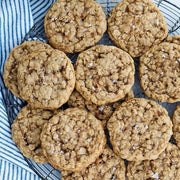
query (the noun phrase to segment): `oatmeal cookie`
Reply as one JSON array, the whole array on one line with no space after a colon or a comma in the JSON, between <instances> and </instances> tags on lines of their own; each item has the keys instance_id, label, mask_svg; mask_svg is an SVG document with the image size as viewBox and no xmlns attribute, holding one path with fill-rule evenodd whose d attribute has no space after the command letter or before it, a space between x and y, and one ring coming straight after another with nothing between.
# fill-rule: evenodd
<instances>
[{"instance_id":1,"label":"oatmeal cookie","mask_svg":"<svg viewBox=\"0 0 180 180\"><path fill-rule=\"evenodd\" d=\"M177 146L180 148L180 106L179 104L176 108L176 110L175 110L172 118L173 124L173 136L176 141Z\"/></svg>"},{"instance_id":2,"label":"oatmeal cookie","mask_svg":"<svg viewBox=\"0 0 180 180\"><path fill-rule=\"evenodd\" d=\"M119 180L125 180L125 170L126 170L124 161L114 154L112 150L106 145L106 147L103 152L95 162L80 172L74 172L62 171L62 180L81 180L79 179L87 180L91 180L89 179L96 180Z\"/></svg>"},{"instance_id":3,"label":"oatmeal cookie","mask_svg":"<svg viewBox=\"0 0 180 180\"><path fill-rule=\"evenodd\" d=\"M68 103L69 107L73 107L84 108L88 110L97 118L101 120L102 120L104 128L106 128L106 124L109 119L117 107L124 101L126 101L134 97L134 92L133 94L132 88L129 93L125 96L126 97L120 100L120 101L99 106L89 101L87 101L76 91L73 92L70 97L68 101Z\"/></svg>"},{"instance_id":4,"label":"oatmeal cookie","mask_svg":"<svg viewBox=\"0 0 180 180\"><path fill-rule=\"evenodd\" d=\"M174 36L168 36L166 41L172 43L174 43L180 45L180 35L176 35Z\"/></svg>"},{"instance_id":5,"label":"oatmeal cookie","mask_svg":"<svg viewBox=\"0 0 180 180\"><path fill-rule=\"evenodd\" d=\"M17 76L18 80L18 86L21 98L25 100L33 107L47 109L57 109L63 104L68 101L69 97L72 92L74 88L75 82L75 75L73 66L70 60L62 51L52 49L50 50L45 50L34 52L29 55L25 56L21 62L19 63Z\"/></svg>"},{"instance_id":6,"label":"oatmeal cookie","mask_svg":"<svg viewBox=\"0 0 180 180\"><path fill-rule=\"evenodd\" d=\"M135 180L150 179L169 180L179 180L180 174L180 150L174 145L170 143L168 143L168 145L164 152L161 153L157 159L153 160L146 160L142 161L130 162L128 164L127 170L127 174L128 180Z\"/></svg>"},{"instance_id":7,"label":"oatmeal cookie","mask_svg":"<svg viewBox=\"0 0 180 180\"><path fill-rule=\"evenodd\" d=\"M134 75L135 71L133 59L130 56L130 55L118 48L113 46L97 45L79 54L75 65L76 77L76 89L86 100L98 105L103 105L109 103L115 102L125 97L125 95L129 92L131 88L134 83Z\"/></svg>"},{"instance_id":8,"label":"oatmeal cookie","mask_svg":"<svg viewBox=\"0 0 180 180\"><path fill-rule=\"evenodd\" d=\"M106 143L106 137L103 129L102 122L96 119L93 115L82 109L76 108L69 108L62 112L61 112L49 120L49 122L45 125L41 134L41 139L44 152L48 160L54 168L61 170L65 170L75 172L81 171L84 167L85 168L95 161L103 151Z\"/></svg>"},{"instance_id":9,"label":"oatmeal cookie","mask_svg":"<svg viewBox=\"0 0 180 180\"><path fill-rule=\"evenodd\" d=\"M173 103L179 101L180 101L180 45L173 43L164 42L160 44L155 46L154 46L146 53L140 58L139 75L140 80L140 84L146 95L151 98L165 102Z\"/></svg>"},{"instance_id":10,"label":"oatmeal cookie","mask_svg":"<svg viewBox=\"0 0 180 180\"><path fill-rule=\"evenodd\" d=\"M43 153L43 152L40 139L40 135L43 127L45 123L47 123L50 118L54 115L54 112L46 110L38 109L33 109L29 106L26 106L22 108L22 109L18 114L11 127L12 127L12 138L15 143L21 152L25 157L33 159L36 163L40 163L42 164L47 162L47 160Z\"/></svg>"},{"instance_id":11,"label":"oatmeal cookie","mask_svg":"<svg viewBox=\"0 0 180 180\"><path fill-rule=\"evenodd\" d=\"M80 52L87 48L92 46L96 44L102 37L107 27L106 16L102 9L101 5L99 3L92 0L59 0L54 3L48 11L45 17L44 26L46 34L50 44L54 47L67 53L71 53Z\"/></svg>"},{"instance_id":12,"label":"oatmeal cookie","mask_svg":"<svg viewBox=\"0 0 180 180\"><path fill-rule=\"evenodd\" d=\"M28 54L30 54L35 51L45 49L51 49L51 47L47 44L44 43L40 41L27 41L22 44L13 48L10 53L5 64L4 69L4 73L3 77L4 81L6 87L10 89L10 90L15 96L20 97L20 94L18 89L17 78L17 69L19 61L21 61L22 57L23 57Z\"/></svg>"},{"instance_id":13,"label":"oatmeal cookie","mask_svg":"<svg viewBox=\"0 0 180 180\"><path fill-rule=\"evenodd\" d=\"M142 98L135 98L121 104L117 110L113 114L107 123L107 127L109 131L110 138L113 148L114 152L122 158L131 161L145 160L152 159L156 159L161 152L165 149L170 138L172 134L172 123L165 108L153 101Z\"/></svg>"},{"instance_id":14,"label":"oatmeal cookie","mask_svg":"<svg viewBox=\"0 0 180 180\"><path fill-rule=\"evenodd\" d=\"M152 45L158 44L164 39L165 39L168 33L168 27L166 23L165 19L154 3L148 0L123 0L116 5L112 10L109 17L108 22L108 32L111 38L116 45L121 48L127 52L133 57L138 57L142 55L149 50Z\"/></svg>"}]
</instances>

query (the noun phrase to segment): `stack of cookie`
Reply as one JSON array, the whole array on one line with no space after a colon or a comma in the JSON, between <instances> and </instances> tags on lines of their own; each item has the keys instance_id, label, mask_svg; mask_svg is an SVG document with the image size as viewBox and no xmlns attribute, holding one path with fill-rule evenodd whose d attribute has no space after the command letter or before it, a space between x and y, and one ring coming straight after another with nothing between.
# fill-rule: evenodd
<instances>
[{"instance_id":1,"label":"stack of cookie","mask_svg":"<svg viewBox=\"0 0 180 180\"><path fill-rule=\"evenodd\" d=\"M129 179L179 179L180 175L179 127L180 121L179 105L173 116L173 125L165 108L154 101L141 98L134 98L133 89L135 68L132 57L140 57L140 64L139 73L140 83L147 96L163 102L178 102L180 98L180 36L168 37L166 42L162 42L166 37L168 32L167 25L163 16L154 3L148 0L124 0L116 5L111 12L107 24L105 15L99 3L92 0L59 0L51 6L45 17L44 27L48 39L51 46L39 41L28 41L16 47L11 51L4 68L4 82L14 95L26 101L28 105L22 108L12 125L12 138L24 156L32 159L39 164L49 162L53 167L62 171L62 179L125 179L125 176ZM102 37L108 26L109 35L117 47L113 46L99 45L94 46ZM75 53L80 52L74 67L65 53ZM168 142L172 135L172 126L178 147ZM107 141L105 131L109 133L112 150L106 145ZM60 109L65 102L70 107L65 110ZM123 159L129 161L127 169Z\"/></svg>"}]
</instances>

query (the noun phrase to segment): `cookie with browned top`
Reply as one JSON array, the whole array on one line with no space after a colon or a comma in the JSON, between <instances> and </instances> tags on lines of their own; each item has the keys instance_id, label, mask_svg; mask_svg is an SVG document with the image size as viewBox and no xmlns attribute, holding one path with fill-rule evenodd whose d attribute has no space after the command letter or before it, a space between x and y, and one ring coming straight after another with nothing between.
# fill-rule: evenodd
<instances>
[{"instance_id":1,"label":"cookie with browned top","mask_svg":"<svg viewBox=\"0 0 180 180\"><path fill-rule=\"evenodd\" d=\"M76 89L86 100L98 105L103 105L109 103L115 102L125 97L125 95L129 92L131 88L134 83L134 72L135 72L133 59L131 58L129 54L118 48L113 46L97 45L79 54L75 65L76 77Z\"/></svg>"},{"instance_id":2,"label":"cookie with browned top","mask_svg":"<svg viewBox=\"0 0 180 180\"><path fill-rule=\"evenodd\" d=\"M127 176L128 180L132 180L149 179L169 180L179 180L180 174L180 151L177 146L174 145L170 143L168 143L167 148L159 155L157 159L153 160L149 160L132 162L128 162L127 172Z\"/></svg>"},{"instance_id":3,"label":"cookie with browned top","mask_svg":"<svg viewBox=\"0 0 180 180\"><path fill-rule=\"evenodd\" d=\"M152 1L146 0L123 0L116 5L112 10L109 17L108 22L108 32L111 38L116 45L121 48L127 52L133 57L138 57L142 55L149 50L152 45L158 44L164 39L165 39L168 33L168 27L166 23L165 19L157 7Z\"/></svg>"},{"instance_id":4,"label":"cookie with browned top","mask_svg":"<svg viewBox=\"0 0 180 180\"><path fill-rule=\"evenodd\" d=\"M20 94L18 89L17 78L17 70L18 64L22 59L25 55L30 54L35 51L45 49L51 49L51 47L47 44L40 41L27 41L22 44L13 48L10 53L5 64L4 69L4 73L3 77L4 81L6 87L10 89L13 94L18 97L20 97Z\"/></svg>"},{"instance_id":5,"label":"cookie with browned top","mask_svg":"<svg viewBox=\"0 0 180 180\"><path fill-rule=\"evenodd\" d=\"M168 36L166 41L172 43L174 43L180 45L180 35L176 35L174 36Z\"/></svg>"},{"instance_id":6,"label":"cookie with browned top","mask_svg":"<svg viewBox=\"0 0 180 180\"><path fill-rule=\"evenodd\" d=\"M109 133L114 152L122 158L131 161L147 160L152 159L156 159L159 155L166 147L172 134L172 123L165 108L153 101L142 98L135 98L121 104L117 110L113 114L109 120L107 126Z\"/></svg>"},{"instance_id":7,"label":"cookie with browned top","mask_svg":"<svg viewBox=\"0 0 180 180\"><path fill-rule=\"evenodd\" d=\"M84 108L88 110L96 117L101 120L102 120L104 127L105 128L106 128L107 120L109 120L109 119L117 107L124 101L126 101L134 97L134 92L133 94L132 88L129 93L122 99L121 100L116 102L103 105L101 105L99 106L89 101L86 101L81 95L81 94L76 91L73 92L70 97L68 101L69 108L70 107L75 107Z\"/></svg>"},{"instance_id":8,"label":"cookie with browned top","mask_svg":"<svg viewBox=\"0 0 180 180\"><path fill-rule=\"evenodd\" d=\"M106 147L103 152L95 162L84 169L80 172L74 172L62 171L62 180L75 180L79 179L88 180L92 179L95 180L125 180L125 172L126 170L124 161L121 159L115 154L113 152L106 144Z\"/></svg>"},{"instance_id":9,"label":"cookie with browned top","mask_svg":"<svg viewBox=\"0 0 180 180\"><path fill-rule=\"evenodd\" d=\"M180 101L180 45L174 43L164 42L158 45L154 46L140 58L139 75L140 80L140 84L142 88L147 96L157 100L159 100L162 102L167 102L172 103Z\"/></svg>"},{"instance_id":10,"label":"cookie with browned top","mask_svg":"<svg viewBox=\"0 0 180 180\"><path fill-rule=\"evenodd\" d=\"M11 127L12 129L12 138L15 143L21 152L25 157L33 159L36 163L40 163L42 164L47 162L47 160L43 153L43 152L40 139L40 135L43 127L45 123L47 123L50 118L54 115L54 112L46 110L38 109L33 109L29 106L26 106L22 108L22 109L18 114Z\"/></svg>"},{"instance_id":11,"label":"cookie with browned top","mask_svg":"<svg viewBox=\"0 0 180 180\"><path fill-rule=\"evenodd\" d=\"M69 108L50 119L48 123L44 127L41 136L42 146L44 150L44 153L51 165L57 169L70 171L75 172L80 171L88 166L96 160L103 151L106 143L106 137L103 129L102 122L98 120L90 113L85 110L77 108Z\"/></svg>"},{"instance_id":12,"label":"cookie with browned top","mask_svg":"<svg viewBox=\"0 0 180 180\"><path fill-rule=\"evenodd\" d=\"M172 118L173 124L173 136L176 141L177 146L180 148L180 106L179 104L176 108L176 110L175 110Z\"/></svg>"},{"instance_id":13,"label":"cookie with browned top","mask_svg":"<svg viewBox=\"0 0 180 180\"><path fill-rule=\"evenodd\" d=\"M46 14L45 19L44 26L47 37L49 41L52 46L67 53L71 53L80 52L87 48L92 46L96 44L102 37L107 27L106 16L102 9L101 5L97 2L93 0L59 0L53 4Z\"/></svg>"},{"instance_id":14,"label":"cookie with browned top","mask_svg":"<svg viewBox=\"0 0 180 180\"><path fill-rule=\"evenodd\" d=\"M73 66L69 58L61 51L52 49L50 50L43 50L36 52L34 52L24 57L22 61L19 63L17 76L18 80L18 87L20 94L21 98L27 101L29 105L33 107L47 109L56 109L58 108L68 101L69 97L72 92L74 88L75 82L75 75Z\"/></svg>"}]
</instances>

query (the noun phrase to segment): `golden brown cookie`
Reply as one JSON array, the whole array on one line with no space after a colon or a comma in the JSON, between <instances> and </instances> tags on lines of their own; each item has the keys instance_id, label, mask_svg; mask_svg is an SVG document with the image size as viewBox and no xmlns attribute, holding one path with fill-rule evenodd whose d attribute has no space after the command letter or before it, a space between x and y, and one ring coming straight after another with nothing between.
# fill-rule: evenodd
<instances>
[{"instance_id":1,"label":"golden brown cookie","mask_svg":"<svg viewBox=\"0 0 180 180\"><path fill-rule=\"evenodd\" d=\"M127 53L116 47L112 46L101 45L97 45L79 54L75 65L76 77L76 89L86 100L98 105L103 105L109 103L115 102L125 97L125 95L129 92L131 88L134 83L134 63L132 58Z\"/></svg>"},{"instance_id":2,"label":"golden brown cookie","mask_svg":"<svg viewBox=\"0 0 180 180\"><path fill-rule=\"evenodd\" d=\"M76 108L69 108L50 119L48 123L44 127L41 136L42 145L44 150L44 153L49 161L53 167L57 169L70 171L75 172L80 171L88 166L96 160L103 151L106 143L106 137L103 129L102 122L96 119L93 115L82 109Z\"/></svg>"},{"instance_id":3,"label":"golden brown cookie","mask_svg":"<svg viewBox=\"0 0 180 180\"><path fill-rule=\"evenodd\" d=\"M21 98L27 101L29 105L33 107L47 109L56 109L58 108L68 101L69 97L72 92L74 88L75 82L75 75L73 66L70 60L62 51L52 49L50 50L44 50L32 53L24 57L22 61L19 63L17 76L18 80L18 86Z\"/></svg>"},{"instance_id":4,"label":"golden brown cookie","mask_svg":"<svg viewBox=\"0 0 180 180\"><path fill-rule=\"evenodd\" d=\"M168 145L166 149L161 153L157 159L153 160L149 160L132 162L128 162L127 172L127 176L128 180L139 180L150 179L155 180L153 179L166 180L179 180L180 174L180 150L174 145L170 143L168 143Z\"/></svg>"},{"instance_id":5,"label":"golden brown cookie","mask_svg":"<svg viewBox=\"0 0 180 180\"><path fill-rule=\"evenodd\" d=\"M17 70L18 64L25 55L30 54L35 51L45 49L51 49L51 47L47 44L44 43L40 41L27 41L22 44L13 48L10 53L5 64L4 69L4 73L3 77L4 81L6 87L10 89L13 94L18 97L20 97L20 94L18 89L17 80Z\"/></svg>"},{"instance_id":6,"label":"golden brown cookie","mask_svg":"<svg viewBox=\"0 0 180 180\"><path fill-rule=\"evenodd\" d=\"M25 157L33 159L36 163L40 163L42 164L47 162L47 160L43 153L43 152L40 139L40 135L43 127L45 123L47 123L50 118L54 115L54 112L46 110L38 109L32 109L30 106L26 106L22 108L22 109L18 114L11 127L12 129L12 138L15 143L21 152Z\"/></svg>"},{"instance_id":7,"label":"golden brown cookie","mask_svg":"<svg viewBox=\"0 0 180 180\"><path fill-rule=\"evenodd\" d=\"M129 93L125 96L126 97L120 100L120 101L108 104L102 105L99 106L89 101L87 101L81 96L79 92L75 91L72 93L68 101L69 108L70 107L74 107L83 108L88 110L97 118L101 120L102 120L104 128L106 128L107 120L109 120L109 119L117 107L124 101L126 101L134 97L134 92L133 94L132 88Z\"/></svg>"},{"instance_id":8,"label":"golden brown cookie","mask_svg":"<svg viewBox=\"0 0 180 180\"><path fill-rule=\"evenodd\" d=\"M103 11L101 6L98 2L91 0L59 0L54 3L48 11L45 17L44 27L48 39L50 44L54 47L67 53L71 53L80 52L87 48L92 46L96 44L102 37L107 28L106 17L105 13Z\"/></svg>"},{"instance_id":9,"label":"golden brown cookie","mask_svg":"<svg viewBox=\"0 0 180 180\"><path fill-rule=\"evenodd\" d=\"M173 136L176 141L177 146L180 148L180 106L179 104L176 108L176 110L175 110L172 118L173 124Z\"/></svg>"},{"instance_id":10,"label":"golden brown cookie","mask_svg":"<svg viewBox=\"0 0 180 180\"><path fill-rule=\"evenodd\" d=\"M171 103L175 102L180 101L180 45L175 44L175 43L164 42L160 44L155 46L154 46L140 58L139 75L140 80L140 84L142 88L147 96L157 100L159 100L162 102L167 102Z\"/></svg>"},{"instance_id":11,"label":"golden brown cookie","mask_svg":"<svg viewBox=\"0 0 180 180\"><path fill-rule=\"evenodd\" d=\"M112 150L106 145L106 147L103 152L95 162L84 169L80 172L74 172L62 171L62 180L81 180L79 179L87 180L91 180L89 179L96 180L125 180L125 172L126 170L124 161L114 154Z\"/></svg>"},{"instance_id":12,"label":"golden brown cookie","mask_svg":"<svg viewBox=\"0 0 180 180\"><path fill-rule=\"evenodd\" d=\"M172 123L165 108L153 101L142 98L135 98L121 104L117 110L113 114L109 120L107 126L109 133L114 152L122 158L131 161L147 160L152 159L156 159L161 152L165 149L170 138L172 134Z\"/></svg>"},{"instance_id":13,"label":"golden brown cookie","mask_svg":"<svg viewBox=\"0 0 180 180\"><path fill-rule=\"evenodd\" d=\"M152 45L158 44L164 39L165 39L168 33L168 27L165 20L163 16L156 6L152 1L146 0L123 0L116 5L112 10L109 17L108 22L108 31L109 35L114 43L115 44L127 52L133 57L138 57L142 55L149 50Z\"/></svg>"},{"instance_id":14,"label":"golden brown cookie","mask_svg":"<svg viewBox=\"0 0 180 180\"><path fill-rule=\"evenodd\" d=\"M168 36L166 41L172 43L174 43L180 45L180 35L176 35L174 36Z\"/></svg>"}]
</instances>

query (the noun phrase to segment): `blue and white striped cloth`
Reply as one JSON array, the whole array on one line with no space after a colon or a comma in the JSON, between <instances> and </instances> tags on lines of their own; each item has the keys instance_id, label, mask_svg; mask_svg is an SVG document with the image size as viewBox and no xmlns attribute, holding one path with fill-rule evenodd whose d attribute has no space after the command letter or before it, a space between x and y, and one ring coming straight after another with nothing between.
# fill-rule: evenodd
<instances>
[{"instance_id":1,"label":"blue and white striped cloth","mask_svg":"<svg viewBox=\"0 0 180 180\"><path fill-rule=\"evenodd\" d=\"M4 64L9 53L13 47L20 44L25 35L36 22L43 17L45 13L50 6L55 0L1 0L0 3L0 64L0 85L1 89L0 94L0 180L12 180L10 179L19 180L36 180L40 179L35 173L28 165L12 140L11 135L10 126L8 122L5 106L5 104L2 93L4 89L4 85L2 80L3 70Z\"/></svg>"}]
</instances>

